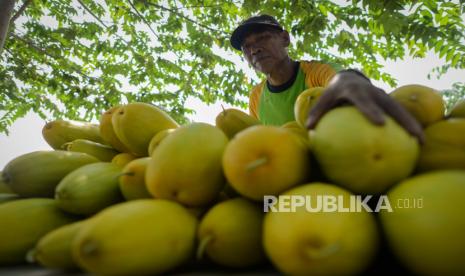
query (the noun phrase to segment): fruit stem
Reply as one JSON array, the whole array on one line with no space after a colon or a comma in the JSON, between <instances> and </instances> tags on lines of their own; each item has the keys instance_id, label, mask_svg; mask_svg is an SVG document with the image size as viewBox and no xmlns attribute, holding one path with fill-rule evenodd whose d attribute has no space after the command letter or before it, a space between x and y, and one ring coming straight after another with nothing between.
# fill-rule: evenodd
<instances>
[{"instance_id":1,"label":"fruit stem","mask_svg":"<svg viewBox=\"0 0 465 276\"><path fill-rule=\"evenodd\" d=\"M311 259L320 259L325 258L337 252L338 252L341 247L339 243L335 243L326 246L322 248L318 248L312 247L306 248L305 252L307 256Z\"/></svg>"},{"instance_id":2,"label":"fruit stem","mask_svg":"<svg viewBox=\"0 0 465 276\"><path fill-rule=\"evenodd\" d=\"M262 165L266 164L268 161L269 160L265 157L264 157L257 159L251 162L246 166L246 170L249 171L253 170Z\"/></svg>"},{"instance_id":3,"label":"fruit stem","mask_svg":"<svg viewBox=\"0 0 465 276\"><path fill-rule=\"evenodd\" d=\"M221 107L223 111L224 115L226 115L226 111L223 105L221 103Z\"/></svg>"},{"instance_id":4,"label":"fruit stem","mask_svg":"<svg viewBox=\"0 0 465 276\"><path fill-rule=\"evenodd\" d=\"M196 253L196 258L197 260L201 260L202 259L207 246L213 238L213 236L212 235L208 235L201 240Z\"/></svg>"},{"instance_id":5,"label":"fruit stem","mask_svg":"<svg viewBox=\"0 0 465 276\"><path fill-rule=\"evenodd\" d=\"M29 250L26 255L26 261L31 264L32 264L36 262L37 251L34 247L34 249Z\"/></svg>"},{"instance_id":6,"label":"fruit stem","mask_svg":"<svg viewBox=\"0 0 465 276\"><path fill-rule=\"evenodd\" d=\"M61 145L61 149L67 150L68 151L72 143L73 142L69 142L65 143Z\"/></svg>"}]
</instances>

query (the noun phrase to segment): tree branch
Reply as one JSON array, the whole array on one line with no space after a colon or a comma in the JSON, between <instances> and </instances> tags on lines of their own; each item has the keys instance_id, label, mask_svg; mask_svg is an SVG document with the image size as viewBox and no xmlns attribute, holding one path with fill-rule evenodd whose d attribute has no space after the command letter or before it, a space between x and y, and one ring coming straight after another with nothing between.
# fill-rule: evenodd
<instances>
[{"instance_id":1,"label":"tree branch","mask_svg":"<svg viewBox=\"0 0 465 276\"><path fill-rule=\"evenodd\" d=\"M77 0L82 7L90 14L102 25L106 28L108 28L108 26L96 15L80 0Z\"/></svg>"},{"instance_id":2,"label":"tree branch","mask_svg":"<svg viewBox=\"0 0 465 276\"><path fill-rule=\"evenodd\" d=\"M24 12L27 7L32 1L33 0L26 0L20 8L11 18L9 23L10 25L13 24L14 21Z\"/></svg>"},{"instance_id":3,"label":"tree branch","mask_svg":"<svg viewBox=\"0 0 465 276\"><path fill-rule=\"evenodd\" d=\"M135 12L139 18L143 21L155 36L156 37L159 39L159 37L146 20L140 13L134 5L131 0L128 0L129 3L131 7Z\"/></svg>"},{"instance_id":4,"label":"tree branch","mask_svg":"<svg viewBox=\"0 0 465 276\"><path fill-rule=\"evenodd\" d=\"M9 27L10 18L14 8L15 0L3 0L1 5L0 12L0 54L1 54L7 35Z\"/></svg>"},{"instance_id":5,"label":"tree branch","mask_svg":"<svg viewBox=\"0 0 465 276\"><path fill-rule=\"evenodd\" d=\"M146 1L148 0L143 0L143 2L147 5L149 5L155 7L164 11L169 12L178 16L199 26L203 28L207 29L216 33L219 33L224 35L228 35L226 32L215 29L203 24L196 21L190 18L179 12L169 8L153 3Z\"/></svg>"}]
</instances>

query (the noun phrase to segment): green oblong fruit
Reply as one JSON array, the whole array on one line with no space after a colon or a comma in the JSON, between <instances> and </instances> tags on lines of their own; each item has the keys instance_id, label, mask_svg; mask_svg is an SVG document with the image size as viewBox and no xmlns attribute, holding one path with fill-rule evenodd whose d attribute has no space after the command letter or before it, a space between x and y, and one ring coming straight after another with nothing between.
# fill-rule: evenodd
<instances>
[{"instance_id":1,"label":"green oblong fruit","mask_svg":"<svg viewBox=\"0 0 465 276\"><path fill-rule=\"evenodd\" d=\"M45 140L52 148L57 150L61 149L62 145L69 142L73 141L77 139L83 139L90 140L95 142L104 144L104 141L100 135L99 126L88 122L72 121L59 120L55 120L46 124L42 130L42 135Z\"/></svg>"},{"instance_id":2,"label":"green oblong fruit","mask_svg":"<svg viewBox=\"0 0 465 276\"><path fill-rule=\"evenodd\" d=\"M114 113L121 106L114 106L108 110L103 113L100 118L100 122L99 126L100 134L103 140L114 148L121 152L130 152L130 150L119 140L114 131L114 128L112 122L112 117Z\"/></svg>"},{"instance_id":3,"label":"green oblong fruit","mask_svg":"<svg viewBox=\"0 0 465 276\"><path fill-rule=\"evenodd\" d=\"M445 170L421 174L405 180L394 187L387 195L392 205L392 212L384 211L380 213L380 220L389 245L397 257L416 275L465 275L465 264L464 260L465 252L465 221L463 213L465 209L465 170Z\"/></svg>"},{"instance_id":4,"label":"green oblong fruit","mask_svg":"<svg viewBox=\"0 0 465 276\"><path fill-rule=\"evenodd\" d=\"M381 126L374 125L359 111L355 107L349 106L334 109L327 113L316 126L315 130L310 132L311 149L325 175L333 182L357 193L368 194L380 194L394 184L410 175L415 167L419 152L419 145L416 139L405 131L402 127L389 117L385 117L385 124Z\"/></svg>"},{"instance_id":5,"label":"green oblong fruit","mask_svg":"<svg viewBox=\"0 0 465 276\"><path fill-rule=\"evenodd\" d=\"M119 178L119 186L121 191L123 195L126 200L131 200L145 198L152 198L151 194L148 192L145 181L145 176L146 168L151 158L149 157L136 159L130 162L124 167L121 175Z\"/></svg>"},{"instance_id":6,"label":"green oblong fruit","mask_svg":"<svg viewBox=\"0 0 465 276\"><path fill-rule=\"evenodd\" d=\"M455 104L448 115L448 117L453 118L465 118L465 99L462 99Z\"/></svg>"},{"instance_id":7,"label":"green oblong fruit","mask_svg":"<svg viewBox=\"0 0 465 276\"><path fill-rule=\"evenodd\" d=\"M358 275L368 267L376 254L379 242L379 236L375 218L372 214L365 210L344 212L340 209L330 212L325 206L323 197L331 197L337 206L348 208L352 205L351 201L360 203L361 199L347 191L337 186L328 184L315 182L296 187L280 195L274 207L285 206L291 211L282 210L270 211L266 213L264 221L263 240L266 254L274 265L285 275ZM299 197L303 205L289 204L293 197Z\"/></svg>"},{"instance_id":8,"label":"green oblong fruit","mask_svg":"<svg viewBox=\"0 0 465 276\"><path fill-rule=\"evenodd\" d=\"M153 152L164 139L170 134L176 130L174 129L167 129L163 130L154 135L152 139L150 141L148 149L148 155L151 156L153 155Z\"/></svg>"},{"instance_id":9,"label":"green oblong fruit","mask_svg":"<svg viewBox=\"0 0 465 276\"><path fill-rule=\"evenodd\" d=\"M230 109L225 109L220 113L217 116L215 120L216 126L222 130L226 134L229 139L232 139L236 134L245 129L251 126L261 124L259 120L251 116L240 110L232 108L228 108Z\"/></svg>"},{"instance_id":10,"label":"green oblong fruit","mask_svg":"<svg viewBox=\"0 0 465 276\"><path fill-rule=\"evenodd\" d=\"M89 140L81 139L77 139L73 141L64 144L64 148L68 151L86 153L90 155L95 157L101 161L106 162L110 162L119 152L113 148L109 146L94 142Z\"/></svg>"},{"instance_id":11,"label":"green oblong fruit","mask_svg":"<svg viewBox=\"0 0 465 276\"><path fill-rule=\"evenodd\" d=\"M440 93L436 90L426 86L415 84L405 85L397 88L388 95L400 104L424 127L425 127L444 118L445 108L445 103Z\"/></svg>"},{"instance_id":12,"label":"green oblong fruit","mask_svg":"<svg viewBox=\"0 0 465 276\"><path fill-rule=\"evenodd\" d=\"M153 136L160 131L165 129L176 128L179 126L169 115L160 109L152 105L144 103L131 103L117 109L112 117L112 122L115 133L121 142L134 154L138 156L147 156L149 143Z\"/></svg>"},{"instance_id":13,"label":"green oblong fruit","mask_svg":"<svg viewBox=\"0 0 465 276\"><path fill-rule=\"evenodd\" d=\"M12 194L13 192L10 187L6 184L4 178L3 180L2 171L0 171L0 194Z\"/></svg>"},{"instance_id":14,"label":"green oblong fruit","mask_svg":"<svg viewBox=\"0 0 465 276\"><path fill-rule=\"evenodd\" d=\"M40 239L35 248L31 251L33 259L39 263L42 266L49 268L69 270L78 268L77 264L74 260L72 256L71 246L74 239L87 221L87 220L83 221L80 221L59 227L48 233Z\"/></svg>"},{"instance_id":15,"label":"green oblong fruit","mask_svg":"<svg viewBox=\"0 0 465 276\"><path fill-rule=\"evenodd\" d=\"M157 199L142 199L116 205L106 209L94 217L80 232L72 244L73 256L86 271L100 275L146 275L161 274L179 266L190 258L194 250L197 221L186 209L176 202Z\"/></svg>"},{"instance_id":16,"label":"green oblong fruit","mask_svg":"<svg viewBox=\"0 0 465 276\"><path fill-rule=\"evenodd\" d=\"M424 130L425 140L420 152L420 156L418 162L418 170L423 171L451 169L465 169L465 118L451 118L449 119L440 121L430 125Z\"/></svg>"},{"instance_id":17,"label":"green oblong fruit","mask_svg":"<svg viewBox=\"0 0 465 276\"><path fill-rule=\"evenodd\" d=\"M80 167L91 163L98 162L97 158L84 153L61 151L58 150L54 151L38 151L25 154L18 157L12 160L7 164L2 172L2 176L5 182L11 189L15 193L23 197L53 197L56 187L61 180L69 173Z\"/></svg>"},{"instance_id":18,"label":"green oblong fruit","mask_svg":"<svg viewBox=\"0 0 465 276\"><path fill-rule=\"evenodd\" d=\"M261 263L265 260L265 256L262 241L262 235L263 211L259 206L243 198L236 198L221 202L211 208L205 215L200 223L197 235L199 241L198 256L199 259L204 251L210 259L219 264L231 267L239 268L248 267Z\"/></svg>"},{"instance_id":19,"label":"green oblong fruit","mask_svg":"<svg viewBox=\"0 0 465 276\"><path fill-rule=\"evenodd\" d=\"M167 137L154 152L152 158L147 166L146 177L146 184L149 191L155 198L160 198L174 200L190 207L206 205L214 201L225 183L221 161L221 157L228 141L226 135L219 129L211 125L204 123L192 123L192 124L181 127Z\"/></svg>"},{"instance_id":20,"label":"green oblong fruit","mask_svg":"<svg viewBox=\"0 0 465 276\"><path fill-rule=\"evenodd\" d=\"M56 189L55 198L59 207L68 212L79 215L92 215L109 206L115 204L124 200L121 194L118 183L118 178L121 173L121 167L111 163L94 163L82 167L68 174L59 184Z\"/></svg>"},{"instance_id":21,"label":"green oblong fruit","mask_svg":"<svg viewBox=\"0 0 465 276\"><path fill-rule=\"evenodd\" d=\"M313 87L303 91L297 98L294 107L294 115L296 121L300 127L304 128L310 111L316 103L324 91L324 87Z\"/></svg>"},{"instance_id":22,"label":"green oblong fruit","mask_svg":"<svg viewBox=\"0 0 465 276\"><path fill-rule=\"evenodd\" d=\"M26 262L26 255L29 250L33 248L38 240L47 233L63 225L68 224L76 220L75 218L65 213L59 209L56 203L53 199L37 198L32 199L23 199L5 203L0 205L0 219L1 223L0 248L0 265L6 265L21 264Z\"/></svg>"}]
</instances>

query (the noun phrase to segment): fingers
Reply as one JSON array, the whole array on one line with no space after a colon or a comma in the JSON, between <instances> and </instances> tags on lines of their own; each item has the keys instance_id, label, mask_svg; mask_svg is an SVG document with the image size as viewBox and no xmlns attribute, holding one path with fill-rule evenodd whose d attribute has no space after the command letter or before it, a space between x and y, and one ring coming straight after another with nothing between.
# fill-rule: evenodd
<instances>
[{"instance_id":1,"label":"fingers","mask_svg":"<svg viewBox=\"0 0 465 276\"><path fill-rule=\"evenodd\" d=\"M358 110L364 114L366 118L372 122L374 124L378 125L382 125L385 123L384 112L376 103L375 101L368 97L360 96L361 97L356 97L352 98L352 102Z\"/></svg>"},{"instance_id":2,"label":"fingers","mask_svg":"<svg viewBox=\"0 0 465 276\"><path fill-rule=\"evenodd\" d=\"M412 135L418 138L420 144L424 144L424 135L423 130L421 125L404 107L394 100L386 93L382 92L383 93L377 93L376 98L377 102L379 106L383 107L384 111L401 125L405 129Z\"/></svg>"},{"instance_id":3,"label":"fingers","mask_svg":"<svg viewBox=\"0 0 465 276\"><path fill-rule=\"evenodd\" d=\"M314 129L316 125L323 115L331 109L334 105L335 101L335 97L332 95L331 90L328 89L328 90L324 92L315 105L310 111L307 119L306 124L307 129Z\"/></svg>"}]
</instances>

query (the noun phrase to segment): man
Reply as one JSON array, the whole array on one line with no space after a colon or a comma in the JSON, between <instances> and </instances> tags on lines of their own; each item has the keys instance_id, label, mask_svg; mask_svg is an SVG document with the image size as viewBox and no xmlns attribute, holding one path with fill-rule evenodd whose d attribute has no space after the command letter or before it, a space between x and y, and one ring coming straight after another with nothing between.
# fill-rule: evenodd
<instances>
[{"instance_id":1,"label":"man","mask_svg":"<svg viewBox=\"0 0 465 276\"><path fill-rule=\"evenodd\" d=\"M380 125L384 124L383 112L392 117L411 134L417 136L422 141L423 135L421 126L405 109L392 99L382 90L371 84L370 80L359 71L350 69L337 72L336 67L326 63L314 61L294 61L289 57L287 48L290 44L289 32L285 31L276 19L268 15L259 15L250 18L242 22L233 32L231 38L231 45L236 49L241 51L249 64L257 71L265 74L266 80L254 87L250 95L249 107L251 115L257 118L263 123L269 125L280 125L294 119L294 104L297 97L302 91L308 88L321 86L326 88L324 93L310 113L307 123L308 128L313 129L319 120L327 111L336 106L347 103L354 104L372 123Z\"/></svg>"}]
</instances>

